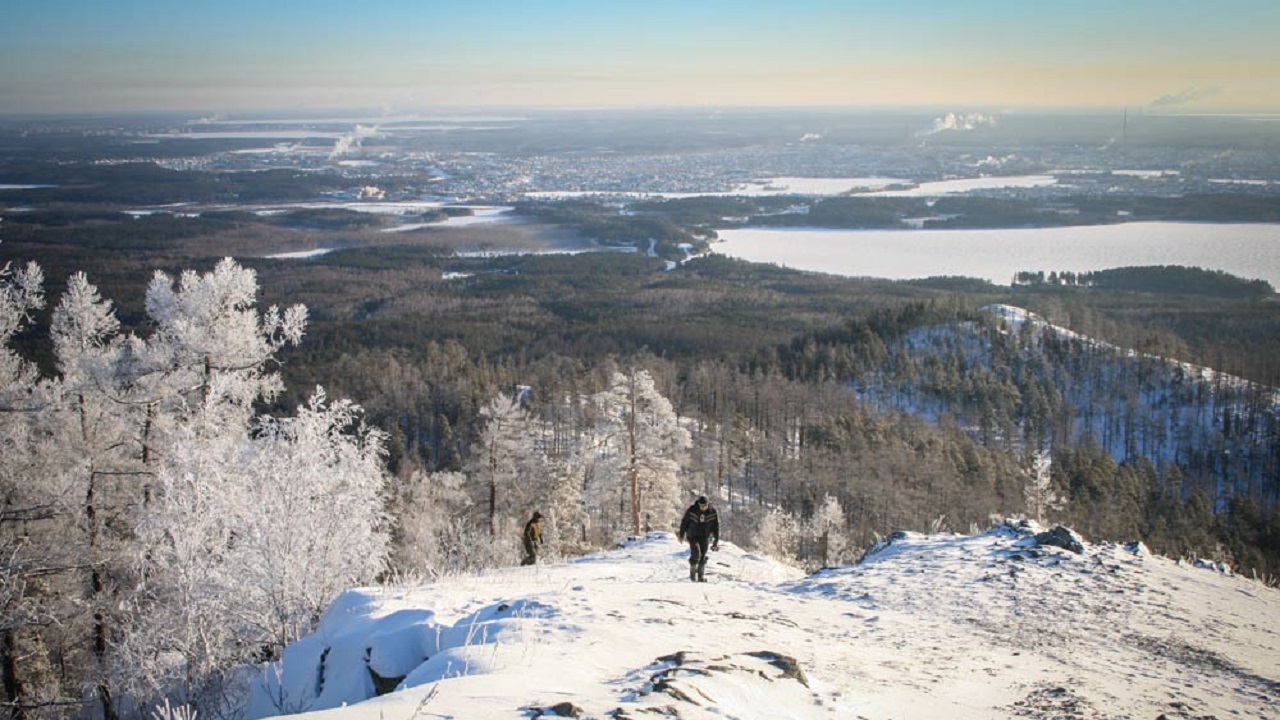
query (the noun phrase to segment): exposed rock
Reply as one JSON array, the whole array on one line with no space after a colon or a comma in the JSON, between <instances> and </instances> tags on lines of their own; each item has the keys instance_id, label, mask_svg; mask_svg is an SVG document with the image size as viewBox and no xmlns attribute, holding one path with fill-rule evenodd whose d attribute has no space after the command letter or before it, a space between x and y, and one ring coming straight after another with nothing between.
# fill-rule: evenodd
<instances>
[{"instance_id":1,"label":"exposed rock","mask_svg":"<svg viewBox=\"0 0 1280 720\"><path fill-rule=\"evenodd\" d=\"M1208 569L1226 575L1233 575L1232 568L1224 562L1202 559L1196 559L1194 563L1195 567L1201 569Z\"/></svg>"},{"instance_id":2,"label":"exposed rock","mask_svg":"<svg viewBox=\"0 0 1280 720\"><path fill-rule=\"evenodd\" d=\"M1024 699L1014 702L1008 709L1014 717L1032 718L1036 720L1097 720L1102 717L1088 700L1072 690L1062 686L1048 683L1042 683L1031 691Z\"/></svg>"},{"instance_id":3,"label":"exposed rock","mask_svg":"<svg viewBox=\"0 0 1280 720\"><path fill-rule=\"evenodd\" d=\"M1175 701L1168 704L1173 709L1168 713L1163 713L1158 716L1156 720L1217 720L1217 717L1213 715L1200 715L1189 705L1183 702Z\"/></svg>"},{"instance_id":4,"label":"exposed rock","mask_svg":"<svg viewBox=\"0 0 1280 720\"><path fill-rule=\"evenodd\" d=\"M607 716L619 719L653 715L698 720L727 717L749 717L750 708L735 707L743 686L757 683L770 686L770 690L762 690L775 700L792 703L796 709L812 707L815 697L809 688L807 678L798 661L791 656L771 651L758 651L706 659L695 652L682 651L657 658L637 680L641 682L625 705L615 709Z\"/></svg>"},{"instance_id":5,"label":"exposed rock","mask_svg":"<svg viewBox=\"0 0 1280 720\"><path fill-rule=\"evenodd\" d=\"M380 696L390 693L396 690L404 680L406 676L392 677L384 677L378 674L371 666L367 668L372 681L375 695Z\"/></svg>"},{"instance_id":6,"label":"exposed rock","mask_svg":"<svg viewBox=\"0 0 1280 720\"><path fill-rule=\"evenodd\" d=\"M1124 550L1134 556L1147 557L1151 556L1151 552L1147 546L1142 541L1133 541L1124 545Z\"/></svg>"},{"instance_id":7,"label":"exposed rock","mask_svg":"<svg viewBox=\"0 0 1280 720\"><path fill-rule=\"evenodd\" d=\"M1050 530L1035 535L1034 539L1038 545L1059 547L1078 554L1084 554L1084 544L1082 538L1072 530L1063 526L1056 526Z\"/></svg>"},{"instance_id":8,"label":"exposed rock","mask_svg":"<svg viewBox=\"0 0 1280 720\"><path fill-rule=\"evenodd\" d=\"M763 659L783 671L781 677L796 680L806 687L810 687L808 681L799 663L793 657L765 651L766 652L750 652L745 654Z\"/></svg>"},{"instance_id":9,"label":"exposed rock","mask_svg":"<svg viewBox=\"0 0 1280 720\"><path fill-rule=\"evenodd\" d=\"M584 717L584 709L570 702L566 701L554 705L542 707L537 706L524 709L530 713L530 717L535 720L539 718L580 718Z\"/></svg>"},{"instance_id":10,"label":"exposed rock","mask_svg":"<svg viewBox=\"0 0 1280 720\"><path fill-rule=\"evenodd\" d=\"M859 559L857 563L861 563L869 558L874 556L889 547L896 542L910 538L910 533L899 530L891 533L887 536L878 540L869 548L864 553Z\"/></svg>"}]
</instances>

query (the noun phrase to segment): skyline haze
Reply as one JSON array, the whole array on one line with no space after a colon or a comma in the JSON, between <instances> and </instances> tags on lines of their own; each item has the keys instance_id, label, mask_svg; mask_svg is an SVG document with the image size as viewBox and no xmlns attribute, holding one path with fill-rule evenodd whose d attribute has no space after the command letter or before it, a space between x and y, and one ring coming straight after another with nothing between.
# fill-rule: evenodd
<instances>
[{"instance_id":1,"label":"skyline haze","mask_svg":"<svg viewBox=\"0 0 1280 720\"><path fill-rule=\"evenodd\" d=\"M0 34L0 114L155 111L220 112L346 108L653 106L951 106L1015 108L1149 107L1156 111L1280 110L1280 47L1272 38L1280 23L1280 4L1254 0L1228 0L1212 4L1182 0L1084 1L1052 4L997 0L980 6L924 0L905 5L855 0L606 3L575 0L455 2L313 0L194 2L59 0L11 0Z\"/></svg>"}]
</instances>

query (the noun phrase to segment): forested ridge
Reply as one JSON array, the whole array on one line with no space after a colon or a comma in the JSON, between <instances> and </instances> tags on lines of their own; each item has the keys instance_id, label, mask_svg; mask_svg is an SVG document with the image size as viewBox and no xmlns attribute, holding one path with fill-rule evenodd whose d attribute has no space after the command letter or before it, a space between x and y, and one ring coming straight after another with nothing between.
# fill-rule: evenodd
<instances>
[{"instance_id":1,"label":"forested ridge","mask_svg":"<svg viewBox=\"0 0 1280 720\"><path fill-rule=\"evenodd\" d=\"M1220 222L1276 222L1280 214L1271 198L1215 194L1186 194L1175 197L1135 194L1120 196L1068 195L1052 203L1032 199L947 196L936 198L879 197L870 194L865 196L812 199L791 196L757 197L701 197L635 202L631 208L688 225L804 226L838 228L877 229L909 227L903 220L909 217L931 228L1048 227L1097 225L1145 220Z\"/></svg>"},{"instance_id":2,"label":"forested ridge","mask_svg":"<svg viewBox=\"0 0 1280 720\"><path fill-rule=\"evenodd\" d=\"M1043 271L1019 273L1015 279L1017 284L1097 288L1121 291L1182 295L1196 295L1240 299L1269 299L1276 291L1265 281L1239 278L1224 272L1174 266L1148 266L1120 268L1091 272L1050 271L1047 276Z\"/></svg>"},{"instance_id":3,"label":"forested ridge","mask_svg":"<svg viewBox=\"0 0 1280 720\"><path fill-rule=\"evenodd\" d=\"M728 539L811 568L854 561L861 550L892 530L967 530L1018 514L1071 525L1094 541L1142 539L1157 552L1218 559L1272 581L1280 571L1280 431L1275 408L1280 311L1273 298L1210 297L1048 286L1006 288L956 279L904 282L843 279L706 256L676 266L638 253L466 257L420 240L333 252L310 261L219 260L222 250L285 233L278 225L232 218L78 219L68 228L34 222L5 235L0 410L4 452L4 625L0 659L10 706L21 717L72 716L88 696L105 716L132 715L138 702L170 698L215 715L233 715L241 666L271 658L310 627L336 586L396 577L437 575L516 561L518 528L534 507L544 511L552 557L583 553L645 528L670 529L694 492L716 496ZM359 233L338 218L313 215L313 227L288 233ZM140 245L114 241L132 228L155 234ZM1001 304L1034 310L1045 322L990 307Z\"/></svg>"}]
</instances>

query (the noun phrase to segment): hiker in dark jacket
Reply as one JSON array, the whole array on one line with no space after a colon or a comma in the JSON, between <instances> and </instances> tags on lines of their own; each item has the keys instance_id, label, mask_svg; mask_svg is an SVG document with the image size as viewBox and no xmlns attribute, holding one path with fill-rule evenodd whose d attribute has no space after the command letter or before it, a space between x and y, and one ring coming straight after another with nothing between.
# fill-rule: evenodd
<instances>
[{"instance_id":1,"label":"hiker in dark jacket","mask_svg":"<svg viewBox=\"0 0 1280 720\"><path fill-rule=\"evenodd\" d=\"M690 581L705 582L705 570L708 550L718 550L719 528L717 511L711 507L707 498L702 496L684 513L677 536L682 541L687 540L690 546Z\"/></svg>"},{"instance_id":2,"label":"hiker in dark jacket","mask_svg":"<svg viewBox=\"0 0 1280 720\"><path fill-rule=\"evenodd\" d=\"M525 556L520 565L534 565L537 561L537 555L539 547L544 544L542 525L542 514L536 510L529 521L525 524L522 536L522 540L525 552Z\"/></svg>"}]
</instances>

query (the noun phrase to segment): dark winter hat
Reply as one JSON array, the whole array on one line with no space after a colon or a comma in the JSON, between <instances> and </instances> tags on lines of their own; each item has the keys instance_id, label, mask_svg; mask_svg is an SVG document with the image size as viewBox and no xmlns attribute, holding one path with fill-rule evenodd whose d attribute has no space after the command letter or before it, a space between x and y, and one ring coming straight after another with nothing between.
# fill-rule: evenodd
<instances>
[{"instance_id":1,"label":"dark winter hat","mask_svg":"<svg viewBox=\"0 0 1280 720\"><path fill-rule=\"evenodd\" d=\"M532 519L537 520L537 519L541 519L543 517L541 513L539 511L535 511L532 516Z\"/></svg>"},{"instance_id":2,"label":"dark winter hat","mask_svg":"<svg viewBox=\"0 0 1280 720\"><path fill-rule=\"evenodd\" d=\"M697 500L697 504L701 505L706 504L708 504L708 500L706 496L700 496Z\"/></svg>"}]
</instances>

